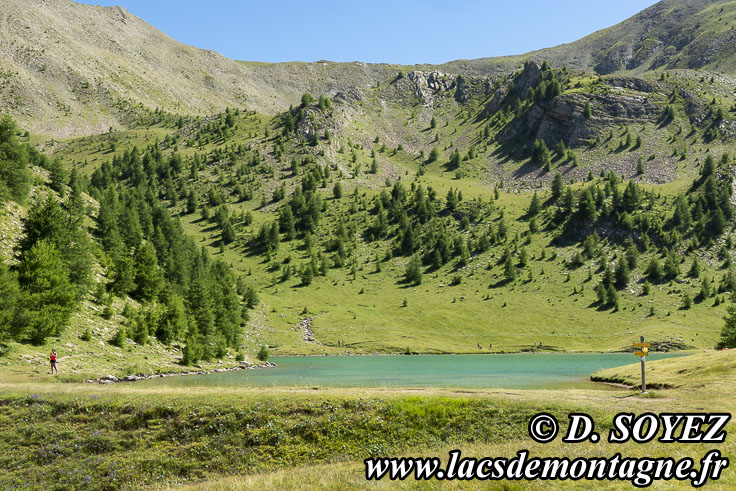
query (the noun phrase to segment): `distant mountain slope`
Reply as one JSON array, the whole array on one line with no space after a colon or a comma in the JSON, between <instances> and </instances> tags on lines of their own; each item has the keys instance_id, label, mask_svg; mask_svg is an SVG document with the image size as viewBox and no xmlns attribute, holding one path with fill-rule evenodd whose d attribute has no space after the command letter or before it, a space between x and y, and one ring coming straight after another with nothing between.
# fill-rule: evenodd
<instances>
[{"instance_id":1,"label":"distant mountain slope","mask_svg":"<svg viewBox=\"0 0 736 491\"><path fill-rule=\"evenodd\" d=\"M619 24L592 34L576 42L530 54L531 57L547 58L554 64L583 68L592 68L601 75L624 70L644 71L657 68L687 68L696 69L705 68L732 73L736 68L736 2L720 0L664 0Z\"/></svg>"},{"instance_id":2,"label":"distant mountain slope","mask_svg":"<svg viewBox=\"0 0 736 491\"><path fill-rule=\"evenodd\" d=\"M554 66L565 66L576 69L590 69L602 74L631 70L638 73L657 68L675 68L708 69L730 73L736 72L736 0L663 0L615 26L595 32L577 41L516 56L454 61L442 66L449 71L457 70L478 75L488 73L490 67L504 68L528 59L540 62L546 60Z\"/></svg>"},{"instance_id":3,"label":"distant mountain slope","mask_svg":"<svg viewBox=\"0 0 736 491\"><path fill-rule=\"evenodd\" d=\"M248 106L263 112L280 110L297 100L306 89L322 92L355 86L374 84L396 70L387 66L356 63L290 63L273 65L232 61L214 52L182 45L120 7L105 8L80 4L67 0L1 0L0 6L0 110L9 111L25 126L34 131L60 136L103 132L111 125L125 124L138 103L150 109L161 107L173 112L209 114L228 106Z\"/></svg>"},{"instance_id":4,"label":"distant mountain slope","mask_svg":"<svg viewBox=\"0 0 736 491\"><path fill-rule=\"evenodd\" d=\"M640 72L659 67L704 68L728 72L736 71L736 1L712 0L665 0L619 24L569 44L517 56L456 61L437 66L419 65L408 67L380 64L319 62L274 64L232 61L216 53L181 44L121 8L83 5L67 0L0 0L0 111L11 113L21 125L35 132L56 137L100 133L112 126L129 126L138 116L159 107L174 113L208 114L230 106L244 106L267 114L279 111L298 101L303 92L333 93L365 88L390 79L399 71L421 70L490 77L517 69L525 59L548 60L553 66L593 69L602 74L626 70Z\"/></svg>"}]
</instances>

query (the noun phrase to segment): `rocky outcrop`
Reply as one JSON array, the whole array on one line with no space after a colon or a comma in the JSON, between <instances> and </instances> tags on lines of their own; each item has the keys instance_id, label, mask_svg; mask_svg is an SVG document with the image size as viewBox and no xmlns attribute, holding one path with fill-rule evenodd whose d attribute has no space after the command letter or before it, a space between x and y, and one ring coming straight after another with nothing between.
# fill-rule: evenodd
<instances>
[{"instance_id":1,"label":"rocky outcrop","mask_svg":"<svg viewBox=\"0 0 736 491\"><path fill-rule=\"evenodd\" d=\"M526 96L526 92L530 87L535 87L540 83L542 76L542 72L540 67L537 63L531 62L526 62L523 69L514 80L514 84L515 90L519 92L524 97Z\"/></svg>"},{"instance_id":2,"label":"rocky outcrop","mask_svg":"<svg viewBox=\"0 0 736 491\"><path fill-rule=\"evenodd\" d=\"M470 87L465 78L459 75L456 80L456 86L454 95L454 99L459 103L464 104L469 100L470 96Z\"/></svg>"},{"instance_id":3,"label":"rocky outcrop","mask_svg":"<svg viewBox=\"0 0 736 491\"><path fill-rule=\"evenodd\" d=\"M611 77L605 79L606 84L610 86L632 90L644 93L652 93L658 90L658 86L640 78L628 77Z\"/></svg>"},{"instance_id":4,"label":"rocky outcrop","mask_svg":"<svg viewBox=\"0 0 736 491\"><path fill-rule=\"evenodd\" d=\"M437 92L449 90L451 83L445 74L435 71L429 72L413 71L408 74L408 78L411 84L415 96L422 100L424 107L432 107Z\"/></svg>"},{"instance_id":5,"label":"rocky outcrop","mask_svg":"<svg viewBox=\"0 0 736 491\"><path fill-rule=\"evenodd\" d=\"M607 129L622 124L641 123L645 121L656 122L661 116L663 108L652 100L645 92L630 94L620 90L601 94L570 93L557 96L550 100L533 106L525 115L512 122L501 137L501 141L509 141L521 136L531 139L543 139L550 147L562 139L570 147L583 146ZM583 114L586 102L590 103L593 115L588 119ZM630 87L637 86L638 82L631 81ZM641 88L648 88L643 81Z\"/></svg>"},{"instance_id":6,"label":"rocky outcrop","mask_svg":"<svg viewBox=\"0 0 736 491\"><path fill-rule=\"evenodd\" d=\"M535 87L540 83L542 75L540 66L534 62L527 62L524 66L523 70L514 78L513 91L525 98L530 87ZM501 107L504 100L509 93L509 88L505 83L495 91L491 100L485 107L485 114L489 116L498 111Z\"/></svg>"},{"instance_id":7,"label":"rocky outcrop","mask_svg":"<svg viewBox=\"0 0 736 491\"><path fill-rule=\"evenodd\" d=\"M503 101L507 94L507 86L503 85L497 89L496 89L490 102L486 105L485 110L485 114L489 116L493 114L499 110Z\"/></svg>"},{"instance_id":8,"label":"rocky outcrop","mask_svg":"<svg viewBox=\"0 0 736 491\"><path fill-rule=\"evenodd\" d=\"M484 97L491 93L492 89L491 80L487 78L460 76L455 78L455 85L454 100L460 104L464 104L474 98L480 97Z\"/></svg>"},{"instance_id":9,"label":"rocky outcrop","mask_svg":"<svg viewBox=\"0 0 736 491\"><path fill-rule=\"evenodd\" d=\"M362 96L358 90L354 88L351 88L340 91L337 91L334 96L333 99L335 103L352 105L358 103L362 100Z\"/></svg>"},{"instance_id":10,"label":"rocky outcrop","mask_svg":"<svg viewBox=\"0 0 736 491\"><path fill-rule=\"evenodd\" d=\"M317 115L317 110L311 106L304 109L304 116L301 120L297 121L295 126L296 134L302 136L307 141L311 140L317 131L317 128L313 120Z\"/></svg>"}]
</instances>

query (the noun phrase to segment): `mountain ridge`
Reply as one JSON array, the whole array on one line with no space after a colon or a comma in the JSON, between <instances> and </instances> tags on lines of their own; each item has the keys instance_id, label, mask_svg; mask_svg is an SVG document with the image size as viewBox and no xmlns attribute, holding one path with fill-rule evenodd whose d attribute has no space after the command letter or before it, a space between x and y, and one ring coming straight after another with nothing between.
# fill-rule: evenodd
<instances>
[{"instance_id":1,"label":"mountain ridge","mask_svg":"<svg viewBox=\"0 0 736 491\"><path fill-rule=\"evenodd\" d=\"M231 60L214 51L183 45L121 7L88 6L68 0L4 0L6 13L0 20L0 109L9 112L25 127L36 133L59 138L101 133L112 127L131 127L140 116L158 108L178 114L206 115L231 107L244 107L271 115L297 103L304 91L333 96L344 90L372 87L391 80L400 71L437 71L446 74L494 78L514 72L527 60L606 74L622 72L640 73L656 67L716 69L732 73L736 68L736 36L728 26L736 23L736 2L731 0L663 1L616 25L567 44L519 55L453 61L438 65L402 65L328 61L272 63ZM687 32L699 25L691 39Z\"/></svg>"}]
</instances>

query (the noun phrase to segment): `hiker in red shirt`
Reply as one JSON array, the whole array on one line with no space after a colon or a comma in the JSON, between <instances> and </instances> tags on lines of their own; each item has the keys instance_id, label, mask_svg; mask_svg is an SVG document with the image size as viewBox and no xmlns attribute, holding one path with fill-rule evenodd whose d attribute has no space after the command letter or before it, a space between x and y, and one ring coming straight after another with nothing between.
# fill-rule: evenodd
<instances>
[{"instance_id":1,"label":"hiker in red shirt","mask_svg":"<svg viewBox=\"0 0 736 491\"><path fill-rule=\"evenodd\" d=\"M57 357L55 349L52 349L51 353L50 354L50 358L51 374L55 374L54 373L58 374L57 363Z\"/></svg>"}]
</instances>

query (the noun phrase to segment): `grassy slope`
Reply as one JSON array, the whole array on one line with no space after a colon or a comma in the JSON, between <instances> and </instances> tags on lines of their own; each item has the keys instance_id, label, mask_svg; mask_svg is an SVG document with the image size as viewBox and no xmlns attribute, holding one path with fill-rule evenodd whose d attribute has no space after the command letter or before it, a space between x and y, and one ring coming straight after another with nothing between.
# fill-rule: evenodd
<instances>
[{"instance_id":1,"label":"grassy slope","mask_svg":"<svg viewBox=\"0 0 736 491\"><path fill-rule=\"evenodd\" d=\"M504 272L497 261L504 249L500 246L472 259L469 265L456 273L453 262L437 272L425 274L422 286L408 288L400 283L407 258L398 257L382 264L382 272L375 273L375 257L385 255L390 244L356 242L358 273L354 279L347 268L330 270L326 278L317 277L309 288L300 288L298 275L282 283L261 256L253 256L236 244L226 247L222 257L259 288L262 303L248 327L246 344L251 350L259 341L273 345L275 354L403 352L407 347L418 352L472 352L493 342L495 351L520 351L541 340L549 348L571 351L600 351L624 349L641 334L658 341L671 340L699 348L712 347L718 336L723 307L714 307L712 298L687 310L679 309L683 292L695 298L701 284L682 275L675 283L653 286L650 296L641 296L641 272L649 257L642 255L629 290L622 292L621 311L614 313L593 308L598 274L588 283L588 269L598 270L595 262L569 272L564 263L576 249L551 247L551 233L535 234L528 248L533 279L530 283L526 269L514 284L498 286ZM505 183L496 206L505 213L512 235L527 230L527 223L520 220L530 199L529 189L551 179L551 173L530 169L527 162L506 159L496 147L478 144L477 136L485 123L470 116L483 107L483 98L460 107L451 97L439 93L430 108L411 102L391 103L391 87L376 88L357 105L336 108L332 144L320 143L326 155L317 162L331 162L346 173L342 178L334 172L324 191L329 206L317 241L327 241L338 221L348 217L353 191L358 186L364 201L380 191L386 178L432 186L442 198L450 187L461 190L466 201L477 198L487 201L493 196L492 184ZM732 145L704 144L699 133L687 136L685 114L666 126L645 123L628 126L643 139L639 149L622 151L618 147L623 131L618 127L612 140L605 138L599 147L575 149L581 166L562 165L559 169L567 180L585 180L589 172L597 176L601 169L614 169L626 178L632 177L666 197L687 190L708 150L717 157ZM282 181L289 191L301 182L288 169L292 154L301 159L299 147L289 147L280 162L271 153L271 138L263 135L268 127L275 134L274 122L262 115L240 114L233 136L223 142L212 140L201 145L182 135L177 148L184 156L207 153L220 146L243 143L259 147L275 177L260 176L253 183L255 194L253 201L227 204L232 215L248 209L254 216L254 223L240 236L247 239L263 222L273 220L278 205L260 206L260 196L269 196ZM149 128L60 142L53 148L68 163L90 173L100 162L111 158L110 147L114 141L117 153L175 133L175 128L158 125ZM686 91L700 86L702 101L717 95L719 105L728 110L734 97L725 90L726 80L703 85L688 72L675 72L666 83ZM183 227L219 256L219 230L194 214L181 216ZM452 145L464 151L475 143L479 156L462 164L465 177L460 180L443 166ZM221 163L201 172L200 195L209 186L223 182L233 172ZM273 262L277 265L289 257L298 266L306 257L298 240L282 244ZM424 166L425 175L415 178L419 165L417 151L435 146L445 150L439 162ZM706 276L718 278L722 274L715 247L700 252ZM302 333L294 329L301 318L314 315L313 329L320 344L304 343ZM361 146L355 150L361 170L357 176L346 177L353 168L347 142ZM337 204L331 197L332 183L341 180L346 196ZM374 149L380 170L376 176L366 173ZM643 177L636 177L636 160L644 158L647 169ZM594 89L587 78L569 92ZM360 206L354 221L373 220ZM688 148L685 160L673 157L673 149ZM453 275L460 274L462 285L450 286ZM435 131L428 128L433 114L439 122ZM403 142L406 150L395 153L390 149ZM690 262L684 262L680 268L686 272ZM540 197L545 200L549 191L541 191ZM660 210L669 213L666 201ZM385 141L388 151L379 152Z\"/></svg>"},{"instance_id":2,"label":"grassy slope","mask_svg":"<svg viewBox=\"0 0 736 491\"><path fill-rule=\"evenodd\" d=\"M646 365L648 386L650 385L650 379L655 385L680 388L687 387L706 387L710 390L722 392L730 386L730 378L736 369L736 354L731 351L711 351L692 355L687 357L651 362ZM594 380L606 382L620 383L632 386L641 386L640 364L632 364L624 367L602 370L592 376Z\"/></svg>"}]
</instances>

